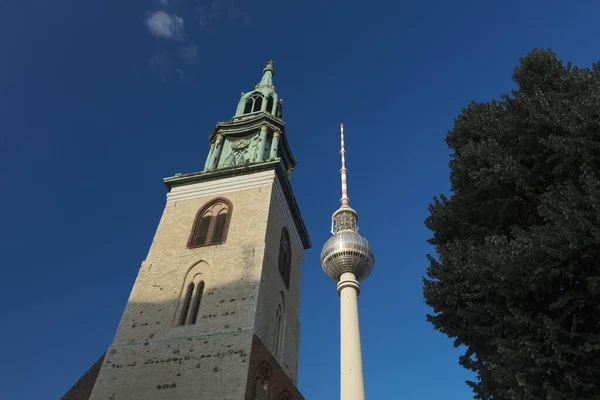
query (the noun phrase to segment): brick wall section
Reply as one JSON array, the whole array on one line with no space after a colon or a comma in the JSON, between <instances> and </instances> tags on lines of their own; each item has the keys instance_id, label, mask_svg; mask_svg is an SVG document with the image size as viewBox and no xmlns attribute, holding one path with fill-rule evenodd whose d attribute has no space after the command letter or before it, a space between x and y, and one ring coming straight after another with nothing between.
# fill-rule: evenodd
<instances>
[{"instance_id":1,"label":"brick wall section","mask_svg":"<svg viewBox=\"0 0 600 400\"><path fill-rule=\"evenodd\" d=\"M61 400L88 400L90 396L95 383L97 378L100 371L101 366L106 354L106 352L101 355L101 356L90 368L75 384L62 398Z\"/></svg>"},{"instance_id":2,"label":"brick wall section","mask_svg":"<svg viewBox=\"0 0 600 400\"><path fill-rule=\"evenodd\" d=\"M246 390L245 400L255 400L255 385L257 370L262 363L266 363L270 366L269 385L269 393L268 400L306 400L296 387L285 371L279 365L268 349L256 335L253 336L252 347L249 363L249 369ZM289 396L287 399L285 396L286 392Z\"/></svg>"}]
</instances>

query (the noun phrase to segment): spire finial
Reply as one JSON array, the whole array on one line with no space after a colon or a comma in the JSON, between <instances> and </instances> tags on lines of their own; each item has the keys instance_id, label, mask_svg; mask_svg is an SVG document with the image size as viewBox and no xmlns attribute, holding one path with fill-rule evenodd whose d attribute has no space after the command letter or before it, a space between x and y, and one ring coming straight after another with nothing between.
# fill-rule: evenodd
<instances>
[{"instance_id":1,"label":"spire finial","mask_svg":"<svg viewBox=\"0 0 600 400\"><path fill-rule=\"evenodd\" d=\"M341 170L341 180L342 194L341 203L342 207L349 207L349 199L347 195L347 179L345 161L345 156L344 133L344 124L342 123L340 124L341 142L341 152L340 150L342 167Z\"/></svg>"},{"instance_id":2,"label":"spire finial","mask_svg":"<svg viewBox=\"0 0 600 400\"><path fill-rule=\"evenodd\" d=\"M257 85L257 89L260 88L267 88L272 89L273 85L273 77L275 76L274 65L275 61L271 60L267 62L267 63L263 70L263 76L260 83Z\"/></svg>"}]
</instances>

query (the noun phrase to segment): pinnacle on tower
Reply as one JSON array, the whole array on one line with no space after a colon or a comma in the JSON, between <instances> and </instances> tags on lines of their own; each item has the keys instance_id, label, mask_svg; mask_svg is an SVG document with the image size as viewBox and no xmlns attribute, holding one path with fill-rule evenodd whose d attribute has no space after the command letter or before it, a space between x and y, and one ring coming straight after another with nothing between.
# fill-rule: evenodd
<instances>
[{"instance_id":1,"label":"pinnacle on tower","mask_svg":"<svg viewBox=\"0 0 600 400\"><path fill-rule=\"evenodd\" d=\"M247 93L243 93L238 105L233 121L247 118L251 116L255 116L259 113L265 113L281 120L283 120L282 100L279 99L273 84L273 77L275 76L274 61L269 61L263 69L263 75L261 81L255 86L253 90Z\"/></svg>"},{"instance_id":2,"label":"pinnacle on tower","mask_svg":"<svg viewBox=\"0 0 600 400\"><path fill-rule=\"evenodd\" d=\"M259 88L263 88L274 89L273 84L273 77L275 76L274 65L273 66L274 60L273 62L272 60L268 62L263 70L263 76L260 82L257 86Z\"/></svg>"}]
</instances>

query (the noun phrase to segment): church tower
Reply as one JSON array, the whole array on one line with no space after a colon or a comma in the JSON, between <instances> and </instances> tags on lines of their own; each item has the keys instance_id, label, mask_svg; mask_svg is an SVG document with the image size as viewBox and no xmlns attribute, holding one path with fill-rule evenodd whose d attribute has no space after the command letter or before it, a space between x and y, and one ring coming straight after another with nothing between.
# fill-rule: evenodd
<instances>
[{"instance_id":1,"label":"church tower","mask_svg":"<svg viewBox=\"0 0 600 400\"><path fill-rule=\"evenodd\" d=\"M112 344L106 352L89 398L95 400L159 399L164 400L300 400L304 398L297 390L300 323L299 315L301 272L304 250L310 248L310 241L290 185L290 176L296 162L287 143L282 103L275 91L273 62L269 62L264 69L262 79L251 92L242 94L233 120L218 123L210 135L210 147L203 171L164 178L168 190L166 205L148 254L140 269ZM65 399L83 398L66 394Z\"/></svg>"}]
</instances>

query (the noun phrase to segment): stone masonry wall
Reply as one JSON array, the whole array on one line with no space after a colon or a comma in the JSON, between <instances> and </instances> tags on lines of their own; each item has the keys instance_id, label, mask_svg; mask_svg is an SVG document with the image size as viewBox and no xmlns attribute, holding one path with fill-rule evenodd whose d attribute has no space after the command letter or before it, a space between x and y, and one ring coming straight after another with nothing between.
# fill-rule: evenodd
<instances>
[{"instance_id":1,"label":"stone masonry wall","mask_svg":"<svg viewBox=\"0 0 600 400\"><path fill-rule=\"evenodd\" d=\"M298 373L298 363L300 332L299 314L301 277L302 269L303 251L292 245L292 258L289 291L285 286L284 281L278 269L279 248L282 229L285 225L292 236L294 228L285 218L283 205L277 199L277 192L273 190L267 228L264 267L262 271L256 320L256 334L270 351L293 382L297 385ZM281 294L283 294L284 310L282 348L281 354L275 354L274 348L276 311L279 304L282 303Z\"/></svg>"},{"instance_id":2,"label":"stone masonry wall","mask_svg":"<svg viewBox=\"0 0 600 400\"><path fill-rule=\"evenodd\" d=\"M232 180L221 192L202 196L202 183L195 186L199 195L190 194L182 201L168 201L146 260L142 264L112 345L108 350L91 396L92 400L158 399L165 400L173 399L242 400L245 395L245 384L248 374L248 356L251 352L254 329L259 325L267 332L266 323L256 324L255 317L270 314L268 301L257 302L259 297L269 297L270 290L259 288L262 284L273 280L269 272L261 282L265 248L265 237L269 237L267 246L274 246L278 251L279 243L273 244L267 229L272 214L274 177L257 187L236 190L236 180ZM197 211L216 197L224 197L233 204L228 234L224 244L190 249L186 248ZM185 278L191 268L202 274L205 285L198 321L195 325L173 326ZM289 344L286 343L286 354L297 352L294 335L290 334ZM292 273L293 292L299 291L298 276ZM296 254L293 264L299 266ZM298 359L290 356L290 364ZM269 259L275 257L270 250Z\"/></svg>"}]
</instances>

